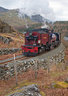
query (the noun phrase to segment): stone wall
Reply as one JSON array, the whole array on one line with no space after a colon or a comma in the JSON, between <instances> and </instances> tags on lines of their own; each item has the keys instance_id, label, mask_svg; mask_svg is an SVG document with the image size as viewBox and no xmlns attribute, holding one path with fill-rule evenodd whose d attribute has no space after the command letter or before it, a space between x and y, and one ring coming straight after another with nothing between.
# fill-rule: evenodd
<instances>
[{"instance_id":1,"label":"stone wall","mask_svg":"<svg viewBox=\"0 0 68 96\"><path fill-rule=\"evenodd\" d=\"M1 49L0 50L0 55L5 55L13 53L17 53L16 52L21 50L21 48L3 48Z\"/></svg>"},{"instance_id":2,"label":"stone wall","mask_svg":"<svg viewBox=\"0 0 68 96\"><path fill-rule=\"evenodd\" d=\"M14 74L14 65L18 66L17 67L17 73L20 73L28 71L28 69L32 68L34 70L39 70L37 69L42 68L46 70L50 71L50 70L53 65L57 65L56 66L60 63L62 63L61 67L62 66L63 70L65 66L62 65L65 65L64 62L65 64L64 58L65 56L64 51L60 51L62 52L58 52L60 53L55 55L54 56L43 59L37 59L23 60L19 61L17 60L15 61L10 63L9 61L9 63L4 65L0 65L0 79L4 79L2 80L7 79L8 79L13 76L14 76L15 72Z\"/></svg>"}]
</instances>

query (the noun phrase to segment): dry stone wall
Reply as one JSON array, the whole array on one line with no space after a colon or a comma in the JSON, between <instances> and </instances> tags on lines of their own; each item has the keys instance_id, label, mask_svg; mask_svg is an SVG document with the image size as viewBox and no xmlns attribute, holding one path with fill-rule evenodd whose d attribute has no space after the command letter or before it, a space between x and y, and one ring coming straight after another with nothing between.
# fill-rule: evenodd
<instances>
[{"instance_id":1,"label":"dry stone wall","mask_svg":"<svg viewBox=\"0 0 68 96\"><path fill-rule=\"evenodd\" d=\"M15 72L14 74L14 66L16 63L17 69L17 73L20 73L28 71L28 69L32 68L34 70L38 70L40 68L47 69L49 72L51 68L53 65L57 65L56 66L60 63L62 63L64 66L65 60L64 62L65 53L64 55L64 50L62 51L60 51L59 54L54 55L54 56L43 59L38 59L34 58L36 59L24 60L18 61L18 60L14 62L9 63L4 65L0 65L0 79L2 80L12 78L10 77L14 76ZM63 67L63 66L62 65L62 67Z\"/></svg>"},{"instance_id":2,"label":"dry stone wall","mask_svg":"<svg viewBox=\"0 0 68 96\"><path fill-rule=\"evenodd\" d=\"M5 55L13 53L15 53L21 50L21 48L4 48L0 49L0 55Z\"/></svg>"}]
</instances>

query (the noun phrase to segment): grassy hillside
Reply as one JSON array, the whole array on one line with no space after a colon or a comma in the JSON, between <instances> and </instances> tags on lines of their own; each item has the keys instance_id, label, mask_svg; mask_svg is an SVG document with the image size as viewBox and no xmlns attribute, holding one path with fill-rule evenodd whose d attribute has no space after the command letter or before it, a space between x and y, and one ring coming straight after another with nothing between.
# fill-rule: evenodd
<instances>
[{"instance_id":1,"label":"grassy hillside","mask_svg":"<svg viewBox=\"0 0 68 96\"><path fill-rule=\"evenodd\" d=\"M22 47L20 46L24 43L24 39L23 41L24 37L23 34L22 34L18 32L23 32L27 30L28 29L24 26L26 25L25 22L24 18L20 18L18 15L18 10L8 10L7 12L3 11L5 12L0 12L0 18L2 21L0 23L0 33L1 31L0 36L1 36L5 38L9 38L8 37L12 39L14 41L12 42L8 45L9 44L4 44L4 41L3 43L1 39L0 44L1 44L0 48L5 48L6 46L6 48L10 47L8 48L13 47L19 47L17 48ZM26 17L27 25L28 23L29 29L30 29L38 27L42 25L41 23L31 21L29 17Z\"/></svg>"},{"instance_id":2,"label":"grassy hillside","mask_svg":"<svg viewBox=\"0 0 68 96\"><path fill-rule=\"evenodd\" d=\"M62 36L61 35L62 39L62 41L66 48L68 47L68 41L65 41L64 38L63 40L64 36L68 36L68 21L58 21L56 22L55 22L53 27L55 31L56 32L60 32Z\"/></svg>"},{"instance_id":3,"label":"grassy hillside","mask_svg":"<svg viewBox=\"0 0 68 96\"><path fill-rule=\"evenodd\" d=\"M15 10L11 10L7 12L1 12L0 14L0 18L4 21L13 26L21 26L19 25L23 26L24 24L24 20L18 17L18 12ZM31 21L30 22L31 24Z\"/></svg>"},{"instance_id":4,"label":"grassy hillside","mask_svg":"<svg viewBox=\"0 0 68 96\"><path fill-rule=\"evenodd\" d=\"M26 23L25 22L27 22L28 26L31 27L35 27L35 25L40 26L41 23L31 21L29 17L26 17L26 21L25 20L24 18L20 18L18 14L18 10L10 10L7 12L0 12L0 19L5 22L17 29L19 31L23 31L25 28Z\"/></svg>"},{"instance_id":5,"label":"grassy hillside","mask_svg":"<svg viewBox=\"0 0 68 96\"><path fill-rule=\"evenodd\" d=\"M13 29L13 27L12 27L6 23L0 20L0 48L11 48L15 47L20 48L21 46L24 42L24 35L20 33ZM9 38L11 41L12 42L9 42Z\"/></svg>"},{"instance_id":6,"label":"grassy hillside","mask_svg":"<svg viewBox=\"0 0 68 96\"><path fill-rule=\"evenodd\" d=\"M58 21L54 23L54 27L55 31L63 33L68 33L68 21Z\"/></svg>"},{"instance_id":7,"label":"grassy hillside","mask_svg":"<svg viewBox=\"0 0 68 96\"><path fill-rule=\"evenodd\" d=\"M1 20L0 21L0 33L12 33L14 30L11 26Z\"/></svg>"}]
</instances>

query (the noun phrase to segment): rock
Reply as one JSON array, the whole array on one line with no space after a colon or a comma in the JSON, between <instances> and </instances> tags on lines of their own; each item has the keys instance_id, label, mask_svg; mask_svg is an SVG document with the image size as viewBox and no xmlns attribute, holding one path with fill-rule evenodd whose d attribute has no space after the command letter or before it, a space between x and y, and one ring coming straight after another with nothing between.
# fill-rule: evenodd
<instances>
[{"instance_id":1,"label":"rock","mask_svg":"<svg viewBox=\"0 0 68 96\"><path fill-rule=\"evenodd\" d=\"M61 81L59 81L51 84L51 88L68 88L68 83Z\"/></svg>"},{"instance_id":2,"label":"rock","mask_svg":"<svg viewBox=\"0 0 68 96\"><path fill-rule=\"evenodd\" d=\"M2 51L0 49L0 55L2 55Z\"/></svg>"},{"instance_id":3,"label":"rock","mask_svg":"<svg viewBox=\"0 0 68 96\"><path fill-rule=\"evenodd\" d=\"M11 26L4 22L0 20L0 32L3 33L11 33L15 31Z\"/></svg>"},{"instance_id":4,"label":"rock","mask_svg":"<svg viewBox=\"0 0 68 96\"><path fill-rule=\"evenodd\" d=\"M0 40L3 40L3 38L4 37L0 36Z\"/></svg>"},{"instance_id":5,"label":"rock","mask_svg":"<svg viewBox=\"0 0 68 96\"><path fill-rule=\"evenodd\" d=\"M24 65L23 70L25 73L27 70L27 69Z\"/></svg>"},{"instance_id":6,"label":"rock","mask_svg":"<svg viewBox=\"0 0 68 96\"><path fill-rule=\"evenodd\" d=\"M51 85L51 88L55 88L56 84L54 81Z\"/></svg>"},{"instance_id":7,"label":"rock","mask_svg":"<svg viewBox=\"0 0 68 96\"><path fill-rule=\"evenodd\" d=\"M8 44L13 41L10 37L6 37L0 36L0 40L6 44Z\"/></svg>"},{"instance_id":8,"label":"rock","mask_svg":"<svg viewBox=\"0 0 68 96\"><path fill-rule=\"evenodd\" d=\"M65 82L68 83L68 78L66 78Z\"/></svg>"},{"instance_id":9,"label":"rock","mask_svg":"<svg viewBox=\"0 0 68 96\"><path fill-rule=\"evenodd\" d=\"M7 96L41 96L38 88L37 85L33 84L34 85L30 85L25 87L20 88L20 89L24 91L18 92L16 92L13 94ZM24 89L25 90L23 90L23 89Z\"/></svg>"},{"instance_id":10,"label":"rock","mask_svg":"<svg viewBox=\"0 0 68 96\"><path fill-rule=\"evenodd\" d=\"M30 91L40 92L39 91L39 90L37 86L38 85L32 84L34 85L27 86L27 90Z\"/></svg>"}]
</instances>

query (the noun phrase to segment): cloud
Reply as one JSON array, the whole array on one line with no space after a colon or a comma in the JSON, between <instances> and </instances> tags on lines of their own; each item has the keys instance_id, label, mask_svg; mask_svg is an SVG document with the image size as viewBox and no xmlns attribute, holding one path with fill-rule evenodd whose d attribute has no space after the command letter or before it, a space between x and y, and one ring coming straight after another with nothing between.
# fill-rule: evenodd
<instances>
[{"instance_id":1,"label":"cloud","mask_svg":"<svg viewBox=\"0 0 68 96\"><path fill-rule=\"evenodd\" d=\"M49 0L49 4L50 6L53 10L55 14L56 20L68 20L68 1L66 0Z\"/></svg>"},{"instance_id":2,"label":"cloud","mask_svg":"<svg viewBox=\"0 0 68 96\"><path fill-rule=\"evenodd\" d=\"M46 18L49 19L53 20L54 19L54 15L52 14L54 14L52 8L49 7L49 3L48 0L0 0L0 6L2 6L6 8L11 9L20 8L20 12L23 12L29 14L27 15L36 14L40 14Z\"/></svg>"},{"instance_id":3,"label":"cloud","mask_svg":"<svg viewBox=\"0 0 68 96\"><path fill-rule=\"evenodd\" d=\"M68 0L0 0L0 6L2 6L9 9L21 8L24 9L24 12L27 12L29 15L39 13L43 15L44 17L52 20L56 18L56 20L68 20Z\"/></svg>"},{"instance_id":4,"label":"cloud","mask_svg":"<svg viewBox=\"0 0 68 96\"><path fill-rule=\"evenodd\" d=\"M49 7L49 2L46 0L32 0L34 1L30 0L27 0L27 2L24 0L23 1L21 5L20 13L25 13L26 15L26 13L30 16L34 14L40 14L45 18L52 20L54 20L54 14L52 8Z\"/></svg>"},{"instance_id":5,"label":"cloud","mask_svg":"<svg viewBox=\"0 0 68 96\"><path fill-rule=\"evenodd\" d=\"M4 7L9 9L20 8L20 6L22 2L22 0L0 0L0 6Z\"/></svg>"}]
</instances>

